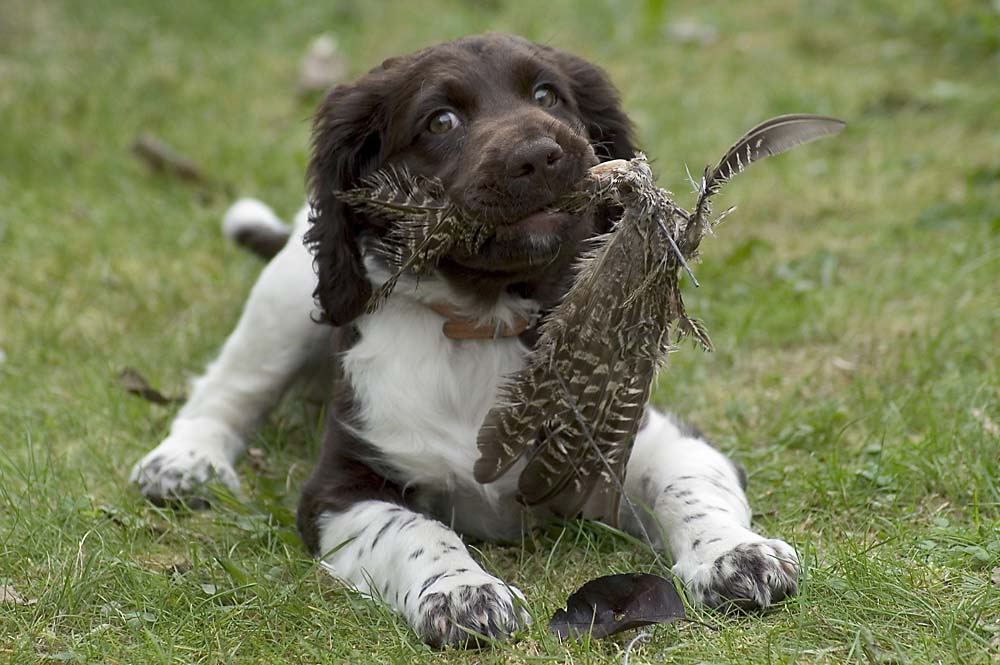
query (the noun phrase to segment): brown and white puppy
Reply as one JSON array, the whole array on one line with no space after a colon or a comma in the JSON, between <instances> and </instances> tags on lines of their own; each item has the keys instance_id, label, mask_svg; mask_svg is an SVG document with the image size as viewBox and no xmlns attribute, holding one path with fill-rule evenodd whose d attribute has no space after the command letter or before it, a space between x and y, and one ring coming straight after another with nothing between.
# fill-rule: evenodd
<instances>
[{"instance_id":1,"label":"brown and white puppy","mask_svg":"<svg viewBox=\"0 0 1000 665\"><path fill-rule=\"evenodd\" d=\"M362 243L386 230L379 221L353 212L339 201L335 193L358 185L361 178L382 165L406 166L412 173L439 178L455 201L497 229L497 235L474 256L453 255L441 265L441 276L455 289L487 304L512 286L530 296L547 285L575 254L576 242L597 232L594 222L541 211L574 184L598 161L635 155L630 123L620 108L617 93L601 71L577 57L507 35L486 35L444 44L384 62L355 83L334 89L316 114L313 157L309 171L314 217L307 241L314 246L319 277L317 296L330 323L343 326L358 317L372 289L362 259Z\"/></svg>"},{"instance_id":2,"label":"brown and white puppy","mask_svg":"<svg viewBox=\"0 0 1000 665\"><path fill-rule=\"evenodd\" d=\"M235 462L252 427L280 397L289 384L333 355L328 414L321 458L302 493L298 519L304 543L333 575L400 611L423 640L435 645L466 641L471 633L500 638L528 620L517 590L481 568L457 534L508 540L547 515L529 514L516 500L517 469L489 486L475 482L476 435L504 376L520 368L536 336L531 323L563 295L580 242L611 227L610 213L584 218L545 210L597 161L631 157L635 151L629 122L605 73L577 57L509 35L490 34L465 38L387 61L354 83L334 89L317 111L309 175L310 205L298 215L291 239L264 269L236 329L175 420L168 438L134 467L133 481L155 500L189 495L212 476L236 489ZM795 591L798 563L791 546L753 533L739 469L695 434L650 408L627 467L626 491L643 509L625 511L620 521L643 536L665 533L675 564L693 602L761 609ZM391 164L441 180L454 200L497 230L490 241L476 254L456 250L428 277L402 279L387 302L375 313L365 313L365 301L390 273L375 247L389 225L382 219L350 209L337 196L375 170ZM245 240L280 237L285 227L263 203L241 200L226 214L225 231ZM321 310L318 323L313 321L313 292Z\"/></svg>"}]
</instances>

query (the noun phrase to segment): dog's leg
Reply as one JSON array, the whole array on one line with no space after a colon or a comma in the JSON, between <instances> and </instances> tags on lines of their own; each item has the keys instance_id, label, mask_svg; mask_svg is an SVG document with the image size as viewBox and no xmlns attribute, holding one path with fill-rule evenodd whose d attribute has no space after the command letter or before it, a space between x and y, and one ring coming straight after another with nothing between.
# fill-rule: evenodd
<instances>
[{"instance_id":1,"label":"dog's leg","mask_svg":"<svg viewBox=\"0 0 1000 665\"><path fill-rule=\"evenodd\" d=\"M408 507L411 495L356 457L368 445L328 411L328 426L319 463L303 489L297 515L300 533L311 554L320 559L328 572L364 594L380 599L400 613L423 641L435 647L470 640L470 632L500 639L529 620L521 605L522 593L482 569L455 532L438 521Z\"/></svg>"},{"instance_id":2,"label":"dog's leg","mask_svg":"<svg viewBox=\"0 0 1000 665\"><path fill-rule=\"evenodd\" d=\"M233 464L245 448L244 437L278 400L286 388L307 361L325 348L330 329L311 320L313 306L312 293L315 283L311 255L301 242L307 223L307 213L305 209L297 216L293 236L262 272L250 295L238 324L216 359L194 383L191 395L172 423L168 437L133 467L131 479L147 497L158 501L191 496L200 484L215 478L234 490L240 485ZM254 222L246 216L256 210L261 217L262 228L275 229L276 217L262 204L242 200L230 209L225 223L232 227L234 215L242 218L235 225L245 229Z\"/></svg>"},{"instance_id":3,"label":"dog's leg","mask_svg":"<svg viewBox=\"0 0 1000 665\"><path fill-rule=\"evenodd\" d=\"M395 503L371 500L357 503L341 512L324 512L318 519L320 555L328 572L364 593L382 600L403 615L422 640L435 647L472 641L479 634L493 639L504 637L529 620L522 606L523 597L520 591L487 572L474 560L457 534L440 522Z\"/></svg>"},{"instance_id":4,"label":"dog's leg","mask_svg":"<svg viewBox=\"0 0 1000 665\"><path fill-rule=\"evenodd\" d=\"M796 551L785 542L760 536L750 528L750 510L744 493L745 473L695 433L688 432L665 415L648 408L647 421L637 437L626 471L626 489L642 522L638 524L627 503L623 501L621 520L628 530L639 535L644 532L656 540L665 535L674 559L673 572L685 583L691 602L715 607L735 606L744 609L762 609L795 593L799 567Z\"/></svg>"}]
</instances>

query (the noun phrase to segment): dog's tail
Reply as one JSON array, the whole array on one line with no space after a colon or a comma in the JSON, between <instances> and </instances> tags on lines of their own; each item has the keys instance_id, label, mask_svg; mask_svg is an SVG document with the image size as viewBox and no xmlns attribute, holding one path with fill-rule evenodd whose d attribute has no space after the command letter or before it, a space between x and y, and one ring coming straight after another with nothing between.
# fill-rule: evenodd
<instances>
[{"instance_id":1,"label":"dog's tail","mask_svg":"<svg viewBox=\"0 0 1000 665\"><path fill-rule=\"evenodd\" d=\"M222 222L222 231L226 237L265 260L270 260L283 248L291 235L291 228L280 219L269 206L256 199L244 198L235 202L224 214Z\"/></svg>"}]
</instances>

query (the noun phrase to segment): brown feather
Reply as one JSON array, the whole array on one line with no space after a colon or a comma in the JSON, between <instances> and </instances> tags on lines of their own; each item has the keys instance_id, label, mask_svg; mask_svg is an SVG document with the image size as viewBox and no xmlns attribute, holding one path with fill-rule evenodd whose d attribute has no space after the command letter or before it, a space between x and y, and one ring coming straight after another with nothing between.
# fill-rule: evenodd
<instances>
[{"instance_id":1,"label":"brown feather","mask_svg":"<svg viewBox=\"0 0 1000 665\"><path fill-rule=\"evenodd\" d=\"M692 255L707 229L707 220L710 210L710 198L718 193L721 186L756 161L785 152L797 146L841 132L847 124L843 120L828 117L806 114L788 114L769 119L753 127L730 148L714 168L705 170L692 220L681 242L683 254Z\"/></svg>"}]
</instances>

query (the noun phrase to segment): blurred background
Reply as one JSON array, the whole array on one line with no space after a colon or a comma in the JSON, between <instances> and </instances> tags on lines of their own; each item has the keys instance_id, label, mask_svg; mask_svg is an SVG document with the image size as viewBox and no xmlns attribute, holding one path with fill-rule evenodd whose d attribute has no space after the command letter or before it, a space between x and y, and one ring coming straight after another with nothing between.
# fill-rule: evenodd
<instances>
[{"instance_id":1,"label":"blurred background","mask_svg":"<svg viewBox=\"0 0 1000 665\"><path fill-rule=\"evenodd\" d=\"M310 117L327 83L350 80L387 57L486 29L510 32L580 54L605 68L616 83L661 182L684 206L693 200L684 167L696 174L760 119L792 111L834 115L849 122L844 134L757 165L726 188L716 207L739 206L704 247L697 291L687 288L688 310L705 321L718 350L707 356L684 343L661 378L655 401L689 418L751 471L750 496L759 529L797 544L807 566L801 595L765 618L701 616L721 631L688 623L660 628L632 654L633 661L972 662L1000 658L1000 370L1000 2L885 0L866 2L771 0L749 3L653 0L201 2L0 0L0 586L0 660L247 661L411 662L432 657L389 613L362 603L317 572L297 543L290 513L317 446L318 416L293 400L280 409L259 436L243 472L245 494L206 513L175 513L150 507L125 486L130 465L163 437L175 406L155 406L126 394L115 378L125 367L135 367L167 395L182 394L234 325L261 263L222 240L218 220L235 196L263 198L288 220L303 200ZM620 663L624 642L561 646L544 632L545 620L573 588L599 574L657 567L642 547L592 525L574 523L535 533L523 548L481 547L487 563L527 592L536 624L521 643L477 659L549 657Z\"/></svg>"}]
</instances>

